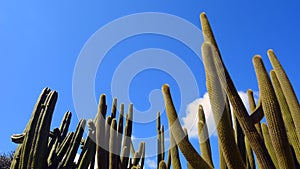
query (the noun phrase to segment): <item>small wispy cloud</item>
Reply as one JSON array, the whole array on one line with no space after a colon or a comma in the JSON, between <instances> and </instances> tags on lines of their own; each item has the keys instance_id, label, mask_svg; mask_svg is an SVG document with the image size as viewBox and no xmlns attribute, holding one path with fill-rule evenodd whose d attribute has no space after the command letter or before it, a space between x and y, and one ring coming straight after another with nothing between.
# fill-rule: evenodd
<instances>
[{"instance_id":1,"label":"small wispy cloud","mask_svg":"<svg viewBox=\"0 0 300 169\"><path fill-rule=\"evenodd\" d=\"M197 112L198 114L198 109L199 105L202 105L203 107L206 119L207 129L208 127L209 136L215 135L216 137L216 126L211 107L208 93L205 93L202 98L198 98L189 104L188 105L186 111L186 116L182 118L183 122L183 127L187 128L189 133L189 137L192 138L198 138L198 131L197 127L198 117ZM239 91L238 93L247 109L248 111L249 109L247 92ZM254 96L257 97L257 95Z\"/></svg>"},{"instance_id":2,"label":"small wispy cloud","mask_svg":"<svg viewBox=\"0 0 300 169\"><path fill-rule=\"evenodd\" d=\"M145 168L150 169L155 169L157 166L155 161L151 159L146 159L145 163L145 165L146 163Z\"/></svg>"},{"instance_id":3,"label":"small wispy cloud","mask_svg":"<svg viewBox=\"0 0 300 169\"><path fill-rule=\"evenodd\" d=\"M74 163L75 161L77 163L79 159L80 155L80 154L77 153L74 159Z\"/></svg>"}]
</instances>

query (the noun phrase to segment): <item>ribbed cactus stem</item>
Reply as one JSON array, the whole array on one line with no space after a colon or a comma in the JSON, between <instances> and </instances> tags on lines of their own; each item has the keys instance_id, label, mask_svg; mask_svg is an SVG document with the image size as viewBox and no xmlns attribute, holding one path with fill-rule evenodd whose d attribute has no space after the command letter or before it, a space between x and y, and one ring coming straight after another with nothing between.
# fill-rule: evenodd
<instances>
[{"instance_id":1,"label":"ribbed cactus stem","mask_svg":"<svg viewBox=\"0 0 300 169\"><path fill-rule=\"evenodd\" d=\"M38 120L37 123L35 130L34 138L32 144L33 144L30 151L29 159L27 168L37 168L37 169L41 168L45 168L47 165L47 158L48 152L47 150L49 135L50 126L54 109L57 99L58 96L56 91L51 91L48 95L45 102L46 103L41 106L43 107Z\"/></svg>"},{"instance_id":2,"label":"ribbed cactus stem","mask_svg":"<svg viewBox=\"0 0 300 169\"><path fill-rule=\"evenodd\" d=\"M241 155L242 159L244 163L245 165L247 160L246 149L245 140L245 136L239 123L236 117L234 116L235 132L235 137L237 145ZM234 112L233 114L235 114Z\"/></svg>"},{"instance_id":3,"label":"ribbed cactus stem","mask_svg":"<svg viewBox=\"0 0 300 169\"><path fill-rule=\"evenodd\" d=\"M109 148L109 169L118 169L117 152L116 142L117 136L117 123L115 118L113 119L112 120L110 130Z\"/></svg>"},{"instance_id":4,"label":"ribbed cactus stem","mask_svg":"<svg viewBox=\"0 0 300 169\"><path fill-rule=\"evenodd\" d=\"M159 169L166 169L166 165L164 161L160 161L159 164Z\"/></svg>"},{"instance_id":5,"label":"ribbed cactus stem","mask_svg":"<svg viewBox=\"0 0 300 169\"><path fill-rule=\"evenodd\" d=\"M117 98L113 98L112 108L111 112L111 116L112 118L116 118L117 108Z\"/></svg>"},{"instance_id":6,"label":"ribbed cactus stem","mask_svg":"<svg viewBox=\"0 0 300 169\"><path fill-rule=\"evenodd\" d=\"M134 157L132 163L133 166L138 166L138 165L142 158L143 152L144 154L145 142L140 142L138 150L134 155Z\"/></svg>"},{"instance_id":7,"label":"ribbed cactus stem","mask_svg":"<svg viewBox=\"0 0 300 169\"><path fill-rule=\"evenodd\" d=\"M128 146L123 146L121 156L122 160L121 158L121 169L127 169L128 163L126 163L124 162L128 162L129 158L127 155L127 152L129 155L129 151L127 147Z\"/></svg>"},{"instance_id":8,"label":"ribbed cactus stem","mask_svg":"<svg viewBox=\"0 0 300 169\"><path fill-rule=\"evenodd\" d=\"M291 113L281 87L276 74L275 71L271 71L270 73L273 86L280 106L281 112L285 126L287 134L289 141L293 148L297 159L298 163L300 163L300 143L295 129L295 125L291 115Z\"/></svg>"},{"instance_id":9,"label":"ribbed cactus stem","mask_svg":"<svg viewBox=\"0 0 300 169\"><path fill-rule=\"evenodd\" d=\"M165 143L164 145L165 141L165 137L164 133L165 133L164 129L164 125L162 125L161 128L161 153L163 161L165 158Z\"/></svg>"},{"instance_id":10,"label":"ribbed cactus stem","mask_svg":"<svg viewBox=\"0 0 300 169\"><path fill-rule=\"evenodd\" d=\"M96 129L95 125L92 120L89 120L88 123L89 130L88 137L87 137L80 155L78 162L78 169L87 169L89 165L90 165L94 166L94 162L92 162L95 158L96 147L95 140L95 129Z\"/></svg>"},{"instance_id":11,"label":"ribbed cactus stem","mask_svg":"<svg viewBox=\"0 0 300 169\"><path fill-rule=\"evenodd\" d=\"M278 167L279 169L278 161L276 157L276 154L273 146L272 143L269 132L267 125L264 123L262 123L261 126L263 134L263 135L265 142L266 146L271 157L273 162L277 169Z\"/></svg>"},{"instance_id":12,"label":"ribbed cactus stem","mask_svg":"<svg viewBox=\"0 0 300 169\"><path fill-rule=\"evenodd\" d=\"M11 162L10 169L18 169L19 167L20 158L21 154L22 150L21 152L23 145L21 144L19 144L14 153L14 156Z\"/></svg>"},{"instance_id":13,"label":"ribbed cactus stem","mask_svg":"<svg viewBox=\"0 0 300 169\"><path fill-rule=\"evenodd\" d=\"M250 114L251 113L255 112L256 108L257 108L256 105L253 91L250 89L248 89L247 92L248 101L250 110ZM263 136L261 127L261 123L259 122L255 123L254 125L261 138L262 140L263 138ZM252 149L250 145L249 141L245 136L245 142L247 142L249 148L251 149L251 155L252 153L253 155L252 150ZM259 162L258 164L258 169L262 169L262 168ZM251 160L249 156L250 154L249 154L250 152L247 151L248 156L248 160ZM248 162L251 164L251 161ZM258 158L256 157L255 157L256 159Z\"/></svg>"},{"instance_id":14,"label":"ribbed cactus stem","mask_svg":"<svg viewBox=\"0 0 300 169\"><path fill-rule=\"evenodd\" d=\"M253 62L259 86L260 94L263 108L269 128L270 137L275 151L278 162L280 168L287 168L292 169L296 167L294 163L292 154L289 147L289 144L283 120L281 113L279 104L277 100L275 92L270 79L262 61L261 57L257 55L253 58Z\"/></svg>"},{"instance_id":15,"label":"ribbed cactus stem","mask_svg":"<svg viewBox=\"0 0 300 169\"><path fill-rule=\"evenodd\" d=\"M166 163L166 165L167 169L170 169L171 167L171 151L169 148L167 160Z\"/></svg>"},{"instance_id":16,"label":"ribbed cactus stem","mask_svg":"<svg viewBox=\"0 0 300 169\"><path fill-rule=\"evenodd\" d=\"M169 153L171 156L171 165L173 169L181 169L180 157L179 156L178 147L175 141L171 131L170 132L170 149Z\"/></svg>"},{"instance_id":17,"label":"ribbed cactus stem","mask_svg":"<svg viewBox=\"0 0 300 169\"><path fill-rule=\"evenodd\" d=\"M72 114L69 110L68 112L66 112L63 118L59 129L61 134L59 140L60 143L66 136L68 132L69 127L71 120Z\"/></svg>"},{"instance_id":18,"label":"ribbed cactus stem","mask_svg":"<svg viewBox=\"0 0 300 169\"><path fill-rule=\"evenodd\" d=\"M67 135L58 148L56 152L53 153L53 156L49 156L48 159L48 168L51 169L57 169L57 168L59 164L62 160L70 146L70 144L74 136L74 132L71 132L67 134Z\"/></svg>"},{"instance_id":19,"label":"ribbed cactus stem","mask_svg":"<svg viewBox=\"0 0 300 169\"><path fill-rule=\"evenodd\" d=\"M29 163L30 152L32 148L31 146L34 144L35 132L36 128L40 126L37 126L38 121L43 110L42 109L45 104L47 98L49 93L50 93L50 89L49 88L45 88L41 93L34 107L34 111L33 109L32 115L24 131L25 135L20 156L19 168L28 168L27 164Z\"/></svg>"},{"instance_id":20,"label":"ribbed cactus stem","mask_svg":"<svg viewBox=\"0 0 300 169\"><path fill-rule=\"evenodd\" d=\"M64 158L61 165L57 168L62 169L67 169L72 167L74 162L75 157L77 153L77 151L80 145L80 143L82 139L83 134L86 123L86 120L82 119L81 119L78 124L74 135L70 144L70 146L67 152L67 153Z\"/></svg>"},{"instance_id":21,"label":"ribbed cactus stem","mask_svg":"<svg viewBox=\"0 0 300 169\"><path fill-rule=\"evenodd\" d=\"M211 148L209 139L208 130L207 126L204 112L203 107L202 105L199 105L198 110L198 132L200 148L201 155L205 161L213 167L214 166L213 163L212 159Z\"/></svg>"},{"instance_id":22,"label":"ribbed cactus stem","mask_svg":"<svg viewBox=\"0 0 300 169\"><path fill-rule=\"evenodd\" d=\"M103 93L100 97L98 106L98 110L95 121L96 129L96 146L97 160L98 168L100 169L104 169L104 167L103 167L105 164L106 163L104 155L105 155L105 119L107 107L106 104L106 97Z\"/></svg>"},{"instance_id":23,"label":"ribbed cactus stem","mask_svg":"<svg viewBox=\"0 0 300 169\"><path fill-rule=\"evenodd\" d=\"M110 149L109 151L110 136L111 126L112 120L113 120L111 116L109 116L106 118L105 129L105 136L104 149L105 149L103 157L104 162L103 167L104 168L108 168L109 166L109 157L110 151L109 153Z\"/></svg>"},{"instance_id":24,"label":"ribbed cactus stem","mask_svg":"<svg viewBox=\"0 0 300 169\"><path fill-rule=\"evenodd\" d=\"M211 105L211 106L216 123L217 127L217 131L219 139L219 143L221 147L226 163L229 168L246 168L243 162L242 157L236 144L236 143L231 140L235 140L233 130L230 124L230 118L229 113L225 108L225 104L226 99L217 74L213 60L212 51L209 46L204 43L202 50L202 55L206 73L207 81L207 88ZM220 118L217 122L216 120Z\"/></svg>"},{"instance_id":25,"label":"ribbed cactus stem","mask_svg":"<svg viewBox=\"0 0 300 169\"><path fill-rule=\"evenodd\" d=\"M188 134L187 128L183 128L185 134L187 139L189 139ZM194 169L188 161L187 164L187 168L190 169Z\"/></svg>"},{"instance_id":26,"label":"ribbed cactus stem","mask_svg":"<svg viewBox=\"0 0 300 169\"><path fill-rule=\"evenodd\" d=\"M223 153L220 145L220 142L218 142L219 151L220 161L220 169L227 169L227 167Z\"/></svg>"},{"instance_id":27,"label":"ribbed cactus stem","mask_svg":"<svg viewBox=\"0 0 300 169\"><path fill-rule=\"evenodd\" d=\"M161 141L162 143L161 125L160 112L158 112L157 115L156 125L157 131L157 168L159 168L159 164L161 160L162 161L163 160L162 156L161 152L162 154L162 146Z\"/></svg>"},{"instance_id":28,"label":"ribbed cactus stem","mask_svg":"<svg viewBox=\"0 0 300 169\"><path fill-rule=\"evenodd\" d=\"M127 117L126 120L125 131L123 140L123 150L121 160L121 168L124 169L127 167L130 153L131 140L132 130L133 106L134 105L130 104L128 110L128 114L125 116ZM124 147L125 147L127 148L124 149Z\"/></svg>"},{"instance_id":29,"label":"ribbed cactus stem","mask_svg":"<svg viewBox=\"0 0 300 169\"><path fill-rule=\"evenodd\" d=\"M124 113L124 106L123 102L120 106L120 108L118 122L117 130L118 130L117 134L117 138L116 149L117 155L118 157L117 156L118 166L120 169L121 165L120 167L121 163L121 149L122 145L123 129Z\"/></svg>"},{"instance_id":30,"label":"ribbed cactus stem","mask_svg":"<svg viewBox=\"0 0 300 169\"><path fill-rule=\"evenodd\" d=\"M204 169L208 168L212 168L209 164L204 161L203 159L197 152L186 137L185 136L184 132L181 127L175 108L172 100L170 90L168 85L163 85L162 90L164 97L165 105L168 119L169 123L169 128L173 136L176 143L187 160L191 165L192 167L197 168L204 168Z\"/></svg>"},{"instance_id":31,"label":"ribbed cactus stem","mask_svg":"<svg viewBox=\"0 0 300 169\"><path fill-rule=\"evenodd\" d=\"M248 91L247 89L247 94L250 110L250 112L254 112L256 108L256 105L254 97L253 91L249 89ZM260 123L255 123L255 126L258 132L261 137L262 138L263 138L262 133L261 127Z\"/></svg>"},{"instance_id":32,"label":"ribbed cactus stem","mask_svg":"<svg viewBox=\"0 0 300 169\"><path fill-rule=\"evenodd\" d=\"M246 157L247 162L246 165L247 169L254 169L256 168L254 156L248 140L246 137L244 137L245 141L246 152L247 158Z\"/></svg>"},{"instance_id":33,"label":"ribbed cactus stem","mask_svg":"<svg viewBox=\"0 0 300 169\"><path fill-rule=\"evenodd\" d=\"M272 65L274 69L283 92L290 110L291 114L293 118L296 129L296 131L299 141L300 139L300 107L299 102L296 95L291 83L285 71L279 61L273 50L268 50L268 55Z\"/></svg>"},{"instance_id":34,"label":"ribbed cactus stem","mask_svg":"<svg viewBox=\"0 0 300 169\"><path fill-rule=\"evenodd\" d=\"M144 167L146 152L146 147L145 142L140 142L142 143L141 156L141 166L140 164L141 168L141 169L145 168Z\"/></svg>"}]
</instances>

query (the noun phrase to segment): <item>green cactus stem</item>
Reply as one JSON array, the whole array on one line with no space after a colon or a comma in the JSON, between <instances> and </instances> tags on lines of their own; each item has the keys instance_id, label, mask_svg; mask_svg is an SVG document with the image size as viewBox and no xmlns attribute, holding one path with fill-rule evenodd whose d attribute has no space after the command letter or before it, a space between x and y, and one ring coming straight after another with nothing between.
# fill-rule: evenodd
<instances>
[{"instance_id":1,"label":"green cactus stem","mask_svg":"<svg viewBox=\"0 0 300 169\"><path fill-rule=\"evenodd\" d=\"M180 157L179 156L178 147L176 143L172 134L172 132L170 132L170 152L169 152L171 156L171 164L173 169L181 169Z\"/></svg>"},{"instance_id":2,"label":"green cactus stem","mask_svg":"<svg viewBox=\"0 0 300 169\"><path fill-rule=\"evenodd\" d=\"M105 160L105 156L104 158L105 152L105 120L107 108L106 103L106 97L103 93L100 97L98 106L98 110L95 121L96 129L96 146L97 160L98 168L101 169L107 169L103 166L108 163Z\"/></svg>"},{"instance_id":3,"label":"green cactus stem","mask_svg":"<svg viewBox=\"0 0 300 169\"><path fill-rule=\"evenodd\" d=\"M78 124L74 135L70 144L70 146L67 151L64 158L58 168L61 169L68 169L74 166L74 160L81 142L84 130L86 124L86 120L82 119L81 119Z\"/></svg>"},{"instance_id":4,"label":"green cactus stem","mask_svg":"<svg viewBox=\"0 0 300 169\"><path fill-rule=\"evenodd\" d=\"M212 168L209 164L204 161L203 159L197 152L186 137L185 136L184 132L181 127L171 96L170 90L168 85L163 85L162 90L164 98L167 115L169 123L169 128L173 136L176 143L179 147L182 153L193 168L202 168L206 169Z\"/></svg>"},{"instance_id":5,"label":"green cactus stem","mask_svg":"<svg viewBox=\"0 0 300 169\"><path fill-rule=\"evenodd\" d=\"M279 169L278 161L276 157L276 155L273 145L272 147L272 143L269 132L267 125L264 123L262 123L261 126L263 134L263 135L265 142L266 146L271 157L273 162L277 169L278 167Z\"/></svg>"},{"instance_id":6,"label":"green cactus stem","mask_svg":"<svg viewBox=\"0 0 300 169\"><path fill-rule=\"evenodd\" d=\"M198 112L198 133L200 148L201 155L206 162L213 167L214 166L213 163L212 159L211 148L209 139L208 130L205 117L204 111L202 105L199 105Z\"/></svg>"}]
</instances>

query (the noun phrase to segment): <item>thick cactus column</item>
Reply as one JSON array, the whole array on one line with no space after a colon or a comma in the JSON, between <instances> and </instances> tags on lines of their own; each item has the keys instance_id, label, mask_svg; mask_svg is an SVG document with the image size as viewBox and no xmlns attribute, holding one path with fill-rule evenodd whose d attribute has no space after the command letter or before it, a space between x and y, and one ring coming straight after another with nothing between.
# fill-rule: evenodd
<instances>
[{"instance_id":1,"label":"thick cactus column","mask_svg":"<svg viewBox=\"0 0 300 169\"><path fill-rule=\"evenodd\" d=\"M173 136L176 143L187 160L191 165L192 167L197 168L209 169L212 168L209 164L204 161L203 159L197 152L185 136L184 131L183 131L179 121L178 118L171 96L170 90L168 85L163 85L162 90L164 97L165 105L169 123L169 128Z\"/></svg>"}]
</instances>

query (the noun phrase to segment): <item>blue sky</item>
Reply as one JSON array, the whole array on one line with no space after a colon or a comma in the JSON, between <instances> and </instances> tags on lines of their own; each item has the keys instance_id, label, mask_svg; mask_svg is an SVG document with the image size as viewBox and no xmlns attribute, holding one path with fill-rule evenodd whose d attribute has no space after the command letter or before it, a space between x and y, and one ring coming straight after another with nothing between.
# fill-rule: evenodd
<instances>
[{"instance_id":1,"label":"blue sky","mask_svg":"<svg viewBox=\"0 0 300 169\"><path fill-rule=\"evenodd\" d=\"M2 95L0 103L1 108L0 133L0 152L7 152L15 149L16 145L10 142L10 134L22 132L30 116L34 104L42 88L47 86L59 92L59 97L53 118L52 127L58 126L64 113L69 110L74 113L70 130L74 130L77 123L76 110L73 102L72 87L73 74L77 59L84 45L93 34L99 29L112 21L121 17L136 13L149 12L157 12L166 13L180 17L200 28L199 17L200 12L206 12L211 23L225 63L239 91L245 91L250 88L257 92L256 79L252 64L252 55L261 54L269 71L271 67L265 52L270 48L274 49L291 80L296 92L299 98L299 91L300 81L296 74L300 72L298 52L300 45L300 31L299 10L300 4L297 0L284 2L276 1L218 1L214 0L196 1L154 1L116 1L102 2L92 1L86 2L60 1L38 2L0 1L0 54L1 60L0 73L1 77L0 90ZM96 72L94 93L95 91L96 101L101 93L106 93L108 97L108 104L111 105L111 86L112 76L116 68L127 56L142 49L157 48L172 52L188 65L195 77L199 92L195 98L193 94L187 94L191 98L184 102L191 102L205 94L205 79L202 62L189 47L171 38L153 34L146 34L129 38L115 45L106 56ZM180 86L173 77L157 69L139 72L132 80L129 90L129 95L136 108L142 111L148 110L152 105L148 101L149 93L154 89L160 89L162 84L169 82L177 107L182 106L184 110L187 105L180 105ZM155 122L150 122L146 124L134 124L135 128L134 133L135 137L150 137L156 135ZM216 139L212 138L215 163L218 164ZM163 124L168 125L164 113L163 113ZM197 149L197 139L192 139ZM189 84L189 78L185 83ZM186 76L183 73L181 78Z\"/></svg>"}]
</instances>

